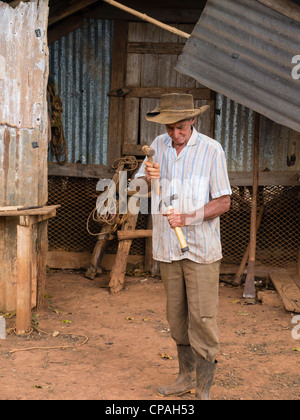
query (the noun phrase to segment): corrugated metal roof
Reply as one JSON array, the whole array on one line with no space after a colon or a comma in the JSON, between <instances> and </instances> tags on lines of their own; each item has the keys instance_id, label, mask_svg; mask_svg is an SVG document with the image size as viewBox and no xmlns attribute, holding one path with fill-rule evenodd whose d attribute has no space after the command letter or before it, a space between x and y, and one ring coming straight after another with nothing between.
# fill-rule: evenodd
<instances>
[{"instance_id":1,"label":"corrugated metal roof","mask_svg":"<svg viewBox=\"0 0 300 420\"><path fill-rule=\"evenodd\" d=\"M259 113L278 123L289 127L300 132L300 81L292 78L292 72L297 63L292 63L292 58L300 54L300 24L274 11L255 0L208 0L207 5L198 22L179 59L176 70L195 79L202 84Z\"/></svg>"},{"instance_id":2,"label":"corrugated metal roof","mask_svg":"<svg viewBox=\"0 0 300 420\"><path fill-rule=\"evenodd\" d=\"M97 20L91 19L85 21L83 26L59 40L50 46L50 78L54 81L56 88L56 94L61 98L63 106L63 124L68 152L68 163L80 162L84 164L107 164L109 101L107 94L110 89L111 61L112 55L113 22L109 20ZM49 161L55 161L55 157L50 152Z\"/></svg>"}]
</instances>

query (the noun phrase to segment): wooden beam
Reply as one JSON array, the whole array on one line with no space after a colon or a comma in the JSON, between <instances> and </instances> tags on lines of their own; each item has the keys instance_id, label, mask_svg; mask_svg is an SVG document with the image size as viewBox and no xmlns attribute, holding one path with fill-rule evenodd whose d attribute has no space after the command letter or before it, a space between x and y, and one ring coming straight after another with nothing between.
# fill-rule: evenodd
<instances>
[{"instance_id":1,"label":"wooden beam","mask_svg":"<svg viewBox=\"0 0 300 420\"><path fill-rule=\"evenodd\" d=\"M155 98L160 99L163 94L174 93L185 93L192 94L195 100L211 100L211 93L210 89L206 88L187 88L165 87L127 87L131 91L125 96L128 98Z\"/></svg>"},{"instance_id":2,"label":"wooden beam","mask_svg":"<svg viewBox=\"0 0 300 420\"><path fill-rule=\"evenodd\" d=\"M170 32L186 39L190 39L190 34L189 34L171 26L163 23L144 14L117 2L113 0L102 0L109 4L120 9L125 11L132 15L136 16L142 20L146 21L166 30Z\"/></svg>"},{"instance_id":3,"label":"wooden beam","mask_svg":"<svg viewBox=\"0 0 300 420\"><path fill-rule=\"evenodd\" d=\"M101 179L99 178L107 179L111 179L115 171L110 167L106 165L77 164L69 163L62 165L60 165L55 162L48 162L48 175L51 176L76 177L81 178L94 178Z\"/></svg>"},{"instance_id":4,"label":"wooden beam","mask_svg":"<svg viewBox=\"0 0 300 420\"><path fill-rule=\"evenodd\" d=\"M142 229L138 230L125 231L119 230L117 233L118 239L121 240L133 239L140 238L152 237L152 229Z\"/></svg>"},{"instance_id":5,"label":"wooden beam","mask_svg":"<svg viewBox=\"0 0 300 420\"><path fill-rule=\"evenodd\" d=\"M195 100L211 100L214 93L209 89L204 87L202 88L189 88L167 87L119 87L111 91L107 94L112 97L122 97L126 96L126 98L152 98L160 99L163 94L174 93L188 93L193 95Z\"/></svg>"},{"instance_id":6,"label":"wooden beam","mask_svg":"<svg viewBox=\"0 0 300 420\"><path fill-rule=\"evenodd\" d=\"M130 42L127 46L127 53L140 54L174 54L178 55L181 54L183 49L185 45L184 43L173 43L139 42Z\"/></svg>"},{"instance_id":7,"label":"wooden beam","mask_svg":"<svg viewBox=\"0 0 300 420\"><path fill-rule=\"evenodd\" d=\"M299 172L285 171L279 172L259 172L259 186L271 185L288 186L300 186L299 177ZM252 172L229 172L229 177L231 185L236 186L252 186Z\"/></svg>"},{"instance_id":8,"label":"wooden beam","mask_svg":"<svg viewBox=\"0 0 300 420\"><path fill-rule=\"evenodd\" d=\"M55 269L86 269L89 267L92 257L92 253L88 252L69 252L62 250L57 250L53 251L49 251L47 254L47 267ZM113 268L116 258L116 254L111 254L105 253L101 262L101 266L104 270L109 271ZM128 259L127 262L132 264L143 263L144 259L144 255L128 255Z\"/></svg>"},{"instance_id":9,"label":"wooden beam","mask_svg":"<svg viewBox=\"0 0 300 420\"><path fill-rule=\"evenodd\" d=\"M74 2L66 7L62 8L53 13L52 14L50 9L49 23L48 21L49 26L60 21L73 14L99 1L97 0L76 0L78 1ZM65 2L61 2L61 4L65 4Z\"/></svg>"},{"instance_id":10,"label":"wooden beam","mask_svg":"<svg viewBox=\"0 0 300 420\"><path fill-rule=\"evenodd\" d=\"M142 8L142 5L138 4L137 7L144 10L143 12L165 23L174 24L175 21L178 24L191 24L195 25L199 19L203 9L197 6L199 4L194 5L194 9L184 8L175 8L164 4L164 8L146 6ZM124 21L139 22L139 18L129 14L119 9L114 8L107 4L101 2L100 4L96 4L88 10L83 12L82 16L86 18L124 20Z\"/></svg>"},{"instance_id":11,"label":"wooden beam","mask_svg":"<svg viewBox=\"0 0 300 420\"><path fill-rule=\"evenodd\" d=\"M71 16L63 21L63 22L58 23L57 25L53 25L48 31L48 44L50 45L64 36L65 36L77 29L83 25L84 19L80 16Z\"/></svg>"}]
</instances>

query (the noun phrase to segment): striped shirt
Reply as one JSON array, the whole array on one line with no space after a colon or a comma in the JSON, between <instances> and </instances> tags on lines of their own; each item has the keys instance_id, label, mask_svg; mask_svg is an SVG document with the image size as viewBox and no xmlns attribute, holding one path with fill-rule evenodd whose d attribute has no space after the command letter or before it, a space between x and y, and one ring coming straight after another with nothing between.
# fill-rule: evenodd
<instances>
[{"instance_id":1,"label":"striped shirt","mask_svg":"<svg viewBox=\"0 0 300 420\"><path fill-rule=\"evenodd\" d=\"M160 197L152 193L151 208L153 220L153 233L152 237L153 251L153 258L158 261L169 262L186 258L199 263L210 263L220 260L222 256L220 233L220 221L219 217L211 220L203 221L181 228L186 239L189 248L188 252L182 254L175 230L170 228L168 220L162 213L166 208L159 209L159 202L161 198L177 194L178 198L172 203L173 208L182 213L189 213L202 208L211 200L222 196L231 194L231 190L227 172L227 167L224 152L219 142L199 133L193 127L193 133L187 144L178 156L172 145L172 141L168 134L164 134L156 138L151 145L155 152L154 161L159 163L161 171L160 181L161 189ZM142 165L134 178L145 176L145 166Z\"/></svg>"}]
</instances>

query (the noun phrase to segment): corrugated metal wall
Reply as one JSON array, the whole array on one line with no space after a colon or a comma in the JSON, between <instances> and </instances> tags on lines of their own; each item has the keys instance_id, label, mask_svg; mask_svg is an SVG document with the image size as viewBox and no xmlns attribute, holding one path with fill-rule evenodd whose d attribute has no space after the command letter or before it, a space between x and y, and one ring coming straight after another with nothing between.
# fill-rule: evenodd
<instances>
[{"instance_id":1,"label":"corrugated metal wall","mask_svg":"<svg viewBox=\"0 0 300 420\"><path fill-rule=\"evenodd\" d=\"M107 20L97 20L91 19L85 21L82 27L62 38L50 46L50 78L55 82L56 92L62 100L63 108L63 125L67 146L69 163L98 164L107 164L109 101L107 94L110 89L113 29L113 21ZM55 161L55 157L49 151L49 161Z\"/></svg>"},{"instance_id":2,"label":"corrugated metal wall","mask_svg":"<svg viewBox=\"0 0 300 420\"><path fill-rule=\"evenodd\" d=\"M194 77L198 82L263 115L281 124L300 132L300 125L299 108L300 104L299 87L299 80L293 76L296 64L293 60L299 53L300 31L300 24L276 12L255 0L209 0L190 38L187 42L177 65L176 70L188 76Z\"/></svg>"},{"instance_id":3,"label":"corrugated metal wall","mask_svg":"<svg viewBox=\"0 0 300 420\"><path fill-rule=\"evenodd\" d=\"M239 104L220 94L217 94L216 105L215 128L215 139L221 143L225 151L229 172L246 172L252 170L253 132L253 111L246 107ZM276 123L263 116L261 118L260 141L260 170L279 171L284 171L288 169L287 161L287 157L292 155L295 151L295 143L299 135L291 129ZM296 164L290 167L291 170L298 170L300 156L297 155Z\"/></svg>"}]
</instances>

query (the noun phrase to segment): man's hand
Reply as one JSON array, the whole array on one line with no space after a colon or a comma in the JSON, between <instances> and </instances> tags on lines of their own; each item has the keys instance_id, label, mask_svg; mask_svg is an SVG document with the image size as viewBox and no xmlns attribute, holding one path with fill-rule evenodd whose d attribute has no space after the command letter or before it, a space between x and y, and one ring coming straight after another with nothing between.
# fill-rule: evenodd
<instances>
[{"instance_id":1,"label":"man's hand","mask_svg":"<svg viewBox=\"0 0 300 420\"><path fill-rule=\"evenodd\" d=\"M160 179L160 165L157 163L153 163L146 161L145 162L145 173L147 181L150 185L152 179Z\"/></svg>"},{"instance_id":2,"label":"man's hand","mask_svg":"<svg viewBox=\"0 0 300 420\"><path fill-rule=\"evenodd\" d=\"M178 210L176 209L173 209L169 210L165 213L162 214L167 217L169 223L171 228L174 229L177 227L182 227L186 226L186 214L180 214Z\"/></svg>"},{"instance_id":3,"label":"man's hand","mask_svg":"<svg viewBox=\"0 0 300 420\"><path fill-rule=\"evenodd\" d=\"M182 227L190 225L197 225L201 223L206 220L211 220L222 215L230 209L230 204L231 200L229 195L225 195L215 199L211 201L202 208L195 211L195 212L183 214L179 213L179 211L175 209L170 210L162 215L167 216L171 228Z\"/></svg>"}]
</instances>

